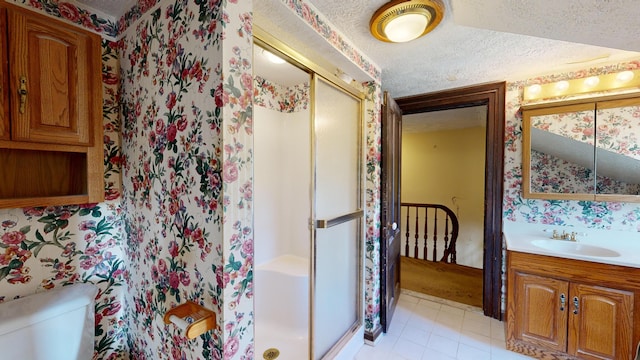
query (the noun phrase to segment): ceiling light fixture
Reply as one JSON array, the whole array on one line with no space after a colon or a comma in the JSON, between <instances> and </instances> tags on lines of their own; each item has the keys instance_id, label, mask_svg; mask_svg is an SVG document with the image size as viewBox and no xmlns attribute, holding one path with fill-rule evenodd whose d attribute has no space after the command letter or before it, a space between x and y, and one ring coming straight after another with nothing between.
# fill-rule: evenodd
<instances>
[{"instance_id":1,"label":"ceiling light fixture","mask_svg":"<svg viewBox=\"0 0 640 360\"><path fill-rule=\"evenodd\" d=\"M377 10L372 17L370 21L370 30L373 36L382 41L389 42L407 42L420 37L430 32L441 22L444 12L444 6L442 0L392 0Z\"/></svg>"},{"instance_id":2,"label":"ceiling light fixture","mask_svg":"<svg viewBox=\"0 0 640 360\"><path fill-rule=\"evenodd\" d=\"M574 96L597 92L608 93L626 91L624 92L636 91L640 91L640 69L638 70L629 70L584 78L580 78L565 80L543 84L533 84L524 88L523 97L523 101L526 103L542 101L562 97Z\"/></svg>"}]
</instances>

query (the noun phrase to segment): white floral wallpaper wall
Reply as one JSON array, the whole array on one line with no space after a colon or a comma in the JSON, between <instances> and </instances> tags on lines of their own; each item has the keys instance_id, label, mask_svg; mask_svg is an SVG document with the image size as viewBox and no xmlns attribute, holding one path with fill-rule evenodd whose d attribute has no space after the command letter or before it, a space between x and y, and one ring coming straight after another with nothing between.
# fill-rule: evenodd
<instances>
[{"instance_id":1,"label":"white floral wallpaper wall","mask_svg":"<svg viewBox=\"0 0 640 360\"><path fill-rule=\"evenodd\" d=\"M640 60L611 65L598 67L546 76L522 81L509 83L506 96L505 162L504 182L503 217L505 221L549 224L629 231L640 231L640 205L632 203L544 200L522 199L522 117L520 109L524 87L536 83L548 83L567 79L580 78L640 68Z\"/></svg>"},{"instance_id":2,"label":"white floral wallpaper wall","mask_svg":"<svg viewBox=\"0 0 640 360\"><path fill-rule=\"evenodd\" d=\"M123 153L126 160L123 170L123 198L127 237L127 255L132 273L128 280L127 315L131 328L129 343L132 358L140 359L253 359L253 345L252 129L253 85L251 61L252 54L251 1L208 1L164 0L138 17L123 34L121 45L121 61L123 81ZM176 327L162 323L166 311L186 300L191 300L213 310L218 316L218 329L189 342Z\"/></svg>"},{"instance_id":3,"label":"white floral wallpaper wall","mask_svg":"<svg viewBox=\"0 0 640 360\"><path fill-rule=\"evenodd\" d=\"M121 182L120 178L121 156L118 82L119 78L119 63L116 43L104 39L102 46L102 63L103 101L105 202L98 204L71 205L41 208L0 209L0 302L79 282L92 283L100 288L96 300L95 359L115 359L128 357L126 340L128 331L124 300L128 270L124 255L125 236L123 222L123 210L120 199ZM47 1L32 1L27 4L36 10L45 11L55 16L75 17L80 20L82 15L87 22L93 18L87 13L70 4ZM16 1L19 5L25 1Z\"/></svg>"}]
</instances>

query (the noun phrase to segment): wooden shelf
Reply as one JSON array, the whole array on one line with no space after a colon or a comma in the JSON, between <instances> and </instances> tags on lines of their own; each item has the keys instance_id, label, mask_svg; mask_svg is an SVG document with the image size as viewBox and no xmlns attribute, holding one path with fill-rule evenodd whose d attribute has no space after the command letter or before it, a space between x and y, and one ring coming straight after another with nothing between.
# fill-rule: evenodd
<instances>
[{"instance_id":1,"label":"wooden shelf","mask_svg":"<svg viewBox=\"0 0 640 360\"><path fill-rule=\"evenodd\" d=\"M43 197L23 198L0 199L0 208L14 208L37 207L41 207L46 201L46 206L52 206L75 205L90 203L92 202L88 195L68 195L66 196Z\"/></svg>"}]
</instances>

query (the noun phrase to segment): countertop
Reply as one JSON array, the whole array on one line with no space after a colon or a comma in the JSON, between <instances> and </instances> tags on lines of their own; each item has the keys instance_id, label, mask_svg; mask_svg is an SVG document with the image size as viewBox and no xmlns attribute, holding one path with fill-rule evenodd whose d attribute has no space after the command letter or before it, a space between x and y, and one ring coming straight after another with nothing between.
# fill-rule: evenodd
<instances>
[{"instance_id":1,"label":"countertop","mask_svg":"<svg viewBox=\"0 0 640 360\"><path fill-rule=\"evenodd\" d=\"M506 250L513 251L587 261L616 265L640 268L640 232L620 231L595 229L553 225L518 223L505 221L503 228ZM559 251L535 245L538 240L546 240L553 247L573 247L585 249L599 249L589 247L593 246L606 249L602 252L612 255L611 251L618 252L619 256L604 256L586 255L587 251ZM577 241L573 244L564 244L573 242L566 240L552 240L553 229L560 233L564 231L568 233L575 232Z\"/></svg>"}]
</instances>

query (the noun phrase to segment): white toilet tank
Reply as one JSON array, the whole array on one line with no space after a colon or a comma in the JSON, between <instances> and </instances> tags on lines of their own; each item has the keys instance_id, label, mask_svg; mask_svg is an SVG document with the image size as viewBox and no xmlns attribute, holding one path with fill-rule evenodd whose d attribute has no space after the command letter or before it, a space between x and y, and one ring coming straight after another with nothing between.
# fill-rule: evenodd
<instances>
[{"instance_id":1,"label":"white toilet tank","mask_svg":"<svg viewBox=\"0 0 640 360\"><path fill-rule=\"evenodd\" d=\"M95 285L82 283L71 285L9 301L0 304L0 359L41 360L87 360L92 359L94 351L95 309L94 303L98 290Z\"/></svg>"}]
</instances>

